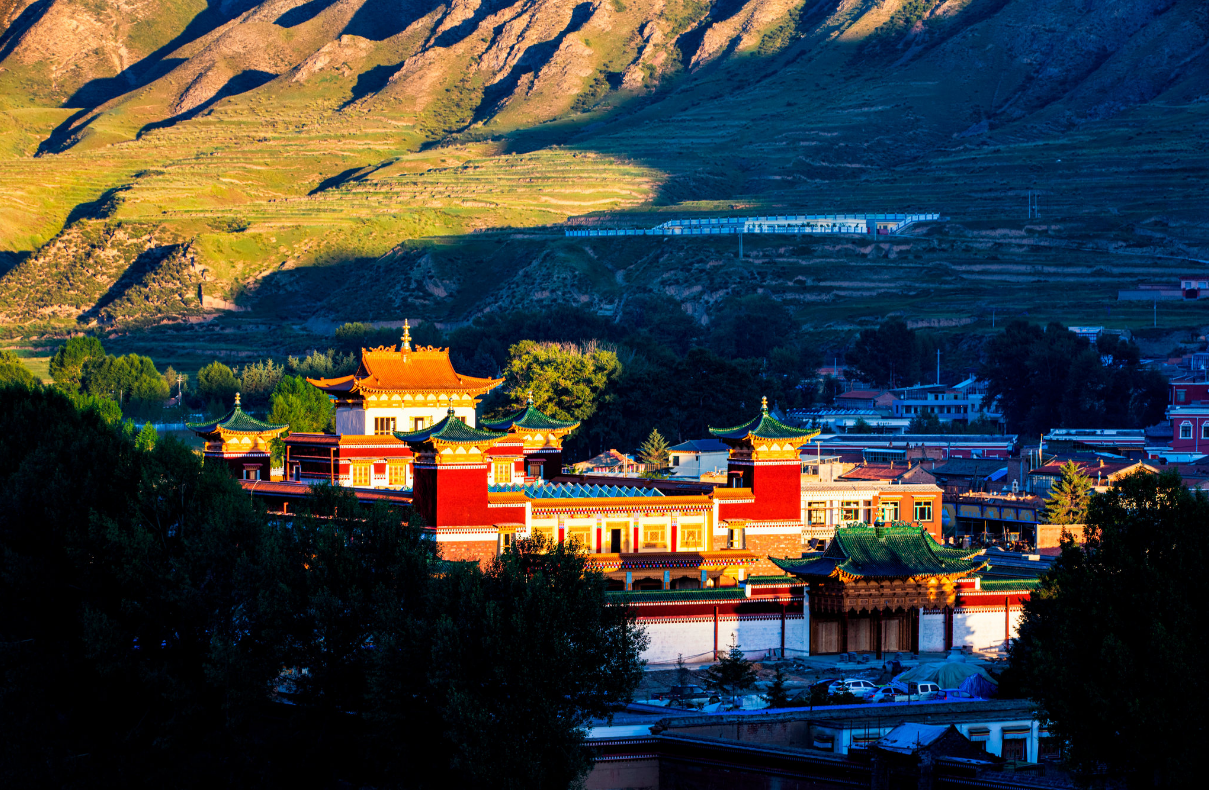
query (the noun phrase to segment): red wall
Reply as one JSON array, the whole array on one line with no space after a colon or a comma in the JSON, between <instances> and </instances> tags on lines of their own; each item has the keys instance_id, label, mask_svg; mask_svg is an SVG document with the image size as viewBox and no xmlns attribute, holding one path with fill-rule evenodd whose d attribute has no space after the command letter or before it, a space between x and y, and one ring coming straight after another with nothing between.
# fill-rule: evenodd
<instances>
[{"instance_id":1,"label":"red wall","mask_svg":"<svg viewBox=\"0 0 1209 790\"><path fill-rule=\"evenodd\" d=\"M744 483L752 488L755 501L749 504L741 503L720 503L719 514L721 518L739 518L755 520L799 520L801 515L801 464L795 460L784 464L755 466L731 464L728 471L732 474L742 472Z\"/></svg>"},{"instance_id":2,"label":"red wall","mask_svg":"<svg viewBox=\"0 0 1209 790\"><path fill-rule=\"evenodd\" d=\"M499 520L487 508L488 469L483 465L470 468L447 468L418 465L415 470L413 493L415 504L427 526L439 527L452 526L476 526L489 525Z\"/></svg>"}]
</instances>

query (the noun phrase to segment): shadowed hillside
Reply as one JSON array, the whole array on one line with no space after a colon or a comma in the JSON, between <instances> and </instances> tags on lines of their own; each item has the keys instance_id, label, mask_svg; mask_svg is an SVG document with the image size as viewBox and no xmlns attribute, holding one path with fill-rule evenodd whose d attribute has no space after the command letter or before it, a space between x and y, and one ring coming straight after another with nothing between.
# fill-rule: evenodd
<instances>
[{"instance_id":1,"label":"shadowed hillside","mask_svg":"<svg viewBox=\"0 0 1209 790\"><path fill-rule=\"evenodd\" d=\"M1209 257L1209 221L1205 219L1209 99L1209 7L1192 0L805 0L670 0L402 2L319 0L253 3L152 0L131 13L79 0L0 3L0 207L0 245L10 262L1 282L0 316L28 332L204 316L196 286L273 321L385 319L408 313L454 323L488 310L566 300L609 311L638 292L666 293L703 321L726 295L759 289L793 304L806 325L845 324L900 308L930 320L978 315L992 298L1039 306L1058 289L1080 288L1064 309L1086 318L1103 317L1118 288L1172 277ZM468 232L541 227L590 214L607 223L636 210L635 223L698 212L939 211L949 221L887 246L846 240L758 241L753 254L786 262L781 272L738 260L726 242L573 243L556 233ZM1040 194L1041 222L1026 222L1028 192ZM167 253L132 253L133 241Z\"/></svg>"}]
</instances>

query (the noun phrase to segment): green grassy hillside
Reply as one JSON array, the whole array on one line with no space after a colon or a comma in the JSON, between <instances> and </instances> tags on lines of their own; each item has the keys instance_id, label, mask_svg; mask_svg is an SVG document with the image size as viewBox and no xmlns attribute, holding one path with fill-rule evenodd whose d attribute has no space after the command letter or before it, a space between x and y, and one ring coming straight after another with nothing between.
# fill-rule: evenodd
<instances>
[{"instance_id":1,"label":"green grassy hillside","mask_svg":"<svg viewBox=\"0 0 1209 790\"><path fill-rule=\"evenodd\" d=\"M359 0L202 4L156 0L129 17L77 0L25 5L18 0L0 9L0 317L9 335L69 332L92 326L123 332L168 321L204 321L181 335L243 327L240 343L265 341L252 326L293 326L300 334L344 320L422 318L457 324L487 310L570 302L612 312L636 293L664 293L703 321L729 295L762 290L793 305L805 326L842 329L898 311L923 324L981 325L989 308L1079 322L1143 324L1153 307L1115 301L1116 290L1141 281L1165 282L1208 259L1209 8L1190 0L1126 0L1089 4L1041 0L729 0L485 2L477 6ZM845 239L748 239L742 261L732 240L570 240L549 227L567 220L642 223L695 213L939 211L947 221L884 245ZM1160 306L1171 327L1204 324L1193 306ZM1041 218L1027 219L1028 193L1039 193Z\"/></svg>"}]
</instances>

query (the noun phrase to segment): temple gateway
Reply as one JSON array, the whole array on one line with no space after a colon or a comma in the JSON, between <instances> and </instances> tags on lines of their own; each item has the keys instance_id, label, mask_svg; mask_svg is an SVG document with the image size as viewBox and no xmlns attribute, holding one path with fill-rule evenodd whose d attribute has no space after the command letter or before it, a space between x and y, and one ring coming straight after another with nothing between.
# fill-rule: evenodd
<instances>
[{"instance_id":1,"label":"temple gateway","mask_svg":"<svg viewBox=\"0 0 1209 790\"><path fill-rule=\"evenodd\" d=\"M465 376L455 371L446 348L412 347L407 323L399 346L363 349L358 370L346 377L307 380L328 394L336 405L335 433L293 433L283 437L285 480L265 482L269 442L289 427L256 422L237 407L220 421L189 426L207 438L207 456L231 465L252 494L283 514L306 498L312 483L351 486L362 501L414 507L445 559L487 563L517 540L538 536L577 544L619 597L635 605L650 638L648 661L709 660L733 639L748 651L781 650L784 654L940 650L955 644L1001 642L1010 636L1028 583L1009 583L988 597L983 578L993 564L973 553L941 547L928 532L939 526L840 527L825 552L803 554L807 526L801 450L818 432L784 425L769 414L766 401L755 415L731 427L709 430L728 447L726 483L563 474L562 442L579 424L546 416L530 402L501 420L478 421L479 400L503 380Z\"/></svg>"}]
</instances>

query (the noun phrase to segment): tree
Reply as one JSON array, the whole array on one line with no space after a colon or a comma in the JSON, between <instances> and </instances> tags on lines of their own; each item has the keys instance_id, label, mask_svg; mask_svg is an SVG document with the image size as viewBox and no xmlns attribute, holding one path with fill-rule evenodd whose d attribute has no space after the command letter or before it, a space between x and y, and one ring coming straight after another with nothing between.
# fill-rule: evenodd
<instances>
[{"instance_id":1,"label":"tree","mask_svg":"<svg viewBox=\"0 0 1209 790\"><path fill-rule=\"evenodd\" d=\"M776 666L774 679L768 690L768 694L761 696L770 708L781 708L793 706L786 689L786 679L780 666Z\"/></svg>"},{"instance_id":2,"label":"tree","mask_svg":"<svg viewBox=\"0 0 1209 790\"><path fill-rule=\"evenodd\" d=\"M1058 481L1054 484L1046 501L1045 516L1049 524L1082 524L1086 517L1092 484L1089 478L1081 472L1075 461L1068 461L1062 465Z\"/></svg>"},{"instance_id":3,"label":"tree","mask_svg":"<svg viewBox=\"0 0 1209 790\"><path fill-rule=\"evenodd\" d=\"M790 312L782 303L765 294L757 294L726 300L718 309L715 320L711 323L711 347L722 356L730 358L765 358L775 347L788 345L793 342L800 326Z\"/></svg>"},{"instance_id":4,"label":"tree","mask_svg":"<svg viewBox=\"0 0 1209 790\"><path fill-rule=\"evenodd\" d=\"M865 329L860 332L853 346L846 355L846 360L862 378L877 386L906 386L920 382L924 371L936 353L935 343L908 328L904 320L898 317L891 317L876 328Z\"/></svg>"},{"instance_id":5,"label":"tree","mask_svg":"<svg viewBox=\"0 0 1209 790\"><path fill-rule=\"evenodd\" d=\"M1049 732L1069 747L1068 755L1076 767L1089 770L1106 768L1125 777L1131 787L1192 787L1200 782L1200 731L1187 723L1200 720L1202 699L1209 683L1201 667L1209 650L1209 617L1204 606L1209 584L1204 568L1209 560L1209 497L1186 489L1175 472L1157 476L1137 474L1118 482L1105 494L1091 498L1083 547L1066 539L1058 559L1027 602L1004 682L1038 703Z\"/></svg>"},{"instance_id":6,"label":"tree","mask_svg":"<svg viewBox=\"0 0 1209 790\"><path fill-rule=\"evenodd\" d=\"M678 654L676 663L677 685L683 686L688 685L692 677L689 669L684 661L682 654Z\"/></svg>"},{"instance_id":7,"label":"tree","mask_svg":"<svg viewBox=\"0 0 1209 790\"><path fill-rule=\"evenodd\" d=\"M657 429L653 429L639 449L639 458L646 466L646 471L650 473L657 473L667 468L669 464L669 446L666 440Z\"/></svg>"},{"instance_id":8,"label":"tree","mask_svg":"<svg viewBox=\"0 0 1209 790\"><path fill-rule=\"evenodd\" d=\"M756 674L751 662L746 659L742 651L732 635L731 645L726 654L714 665L705 670L703 678L708 687L716 690L721 694L733 698L741 691L751 688L756 683Z\"/></svg>"},{"instance_id":9,"label":"tree","mask_svg":"<svg viewBox=\"0 0 1209 790\"><path fill-rule=\"evenodd\" d=\"M41 387L41 383L21 361L17 355L7 350L0 350L0 387L13 386L29 389Z\"/></svg>"},{"instance_id":10,"label":"tree","mask_svg":"<svg viewBox=\"0 0 1209 790\"><path fill-rule=\"evenodd\" d=\"M240 376L240 392L245 403L266 404L284 375L284 367L269 360L264 360L259 362L249 364L244 367Z\"/></svg>"},{"instance_id":11,"label":"tree","mask_svg":"<svg viewBox=\"0 0 1209 790\"><path fill-rule=\"evenodd\" d=\"M558 419L584 421L593 415L601 405L606 387L622 373L622 366L615 349L593 342L578 345L566 343L539 342L524 340L511 347L509 360L504 372L515 407L524 405L531 391L534 404L538 409Z\"/></svg>"},{"instance_id":12,"label":"tree","mask_svg":"<svg viewBox=\"0 0 1209 790\"><path fill-rule=\"evenodd\" d=\"M606 604L605 581L599 573L588 570L586 557L565 544L537 540L519 541L484 570L474 563L450 563L432 581L423 601L430 608L419 623L410 615L414 606L401 606L388 596L381 627L374 633L374 671L369 695L380 741L391 749L391 768L412 779L417 763L441 767L430 777L415 777L415 787L448 787L451 779L460 786L508 788L564 788L574 785L590 769L592 754L583 742L586 728L592 717L606 717L616 703L629 700L643 673L640 656L647 638L635 626L631 609Z\"/></svg>"},{"instance_id":13,"label":"tree","mask_svg":"<svg viewBox=\"0 0 1209 790\"><path fill-rule=\"evenodd\" d=\"M220 362L213 361L200 369L197 375L195 391L198 396L207 401L217 401L223 404L231 402L235 394L239 389L240 384L231 368Z\"/></svg>"},{"instance_id":14,"label":"tree","mask_svg":"<svg viewBox=\"0 0 1209 790\"><path fill-rule=\"evenodd\" d=\"M91 336L70 337L56 352L49 362L49 371L56 387L65 392L74 392L79 388L84 366L89 359L106 357L106 353L99 339Z\"/></svg>"},{"instance_id":15,"label":"tree","mask_svg":"<svg viewBox=\"0 0 1209 790\"><path fill-rule=\"evenodd\" d=\"M290 426L290 432L321 433L331 427L334 417L334 407L327 394L312 385L300 376L283 376L270 397L270 409L267 421L274 424L286 424Z\"/></svg>"},{"instance_id":16,"label":"tree","mask_svg":"<svg viewBox=\"0 0 1209 790\"><path fill-rule=\"evenodd\" d=\"M137 449L145 452L153 449L157 441L158 435L153 425L148 421L141 428L135 438L135 445Z\"/></svg>"}]
</instances>

